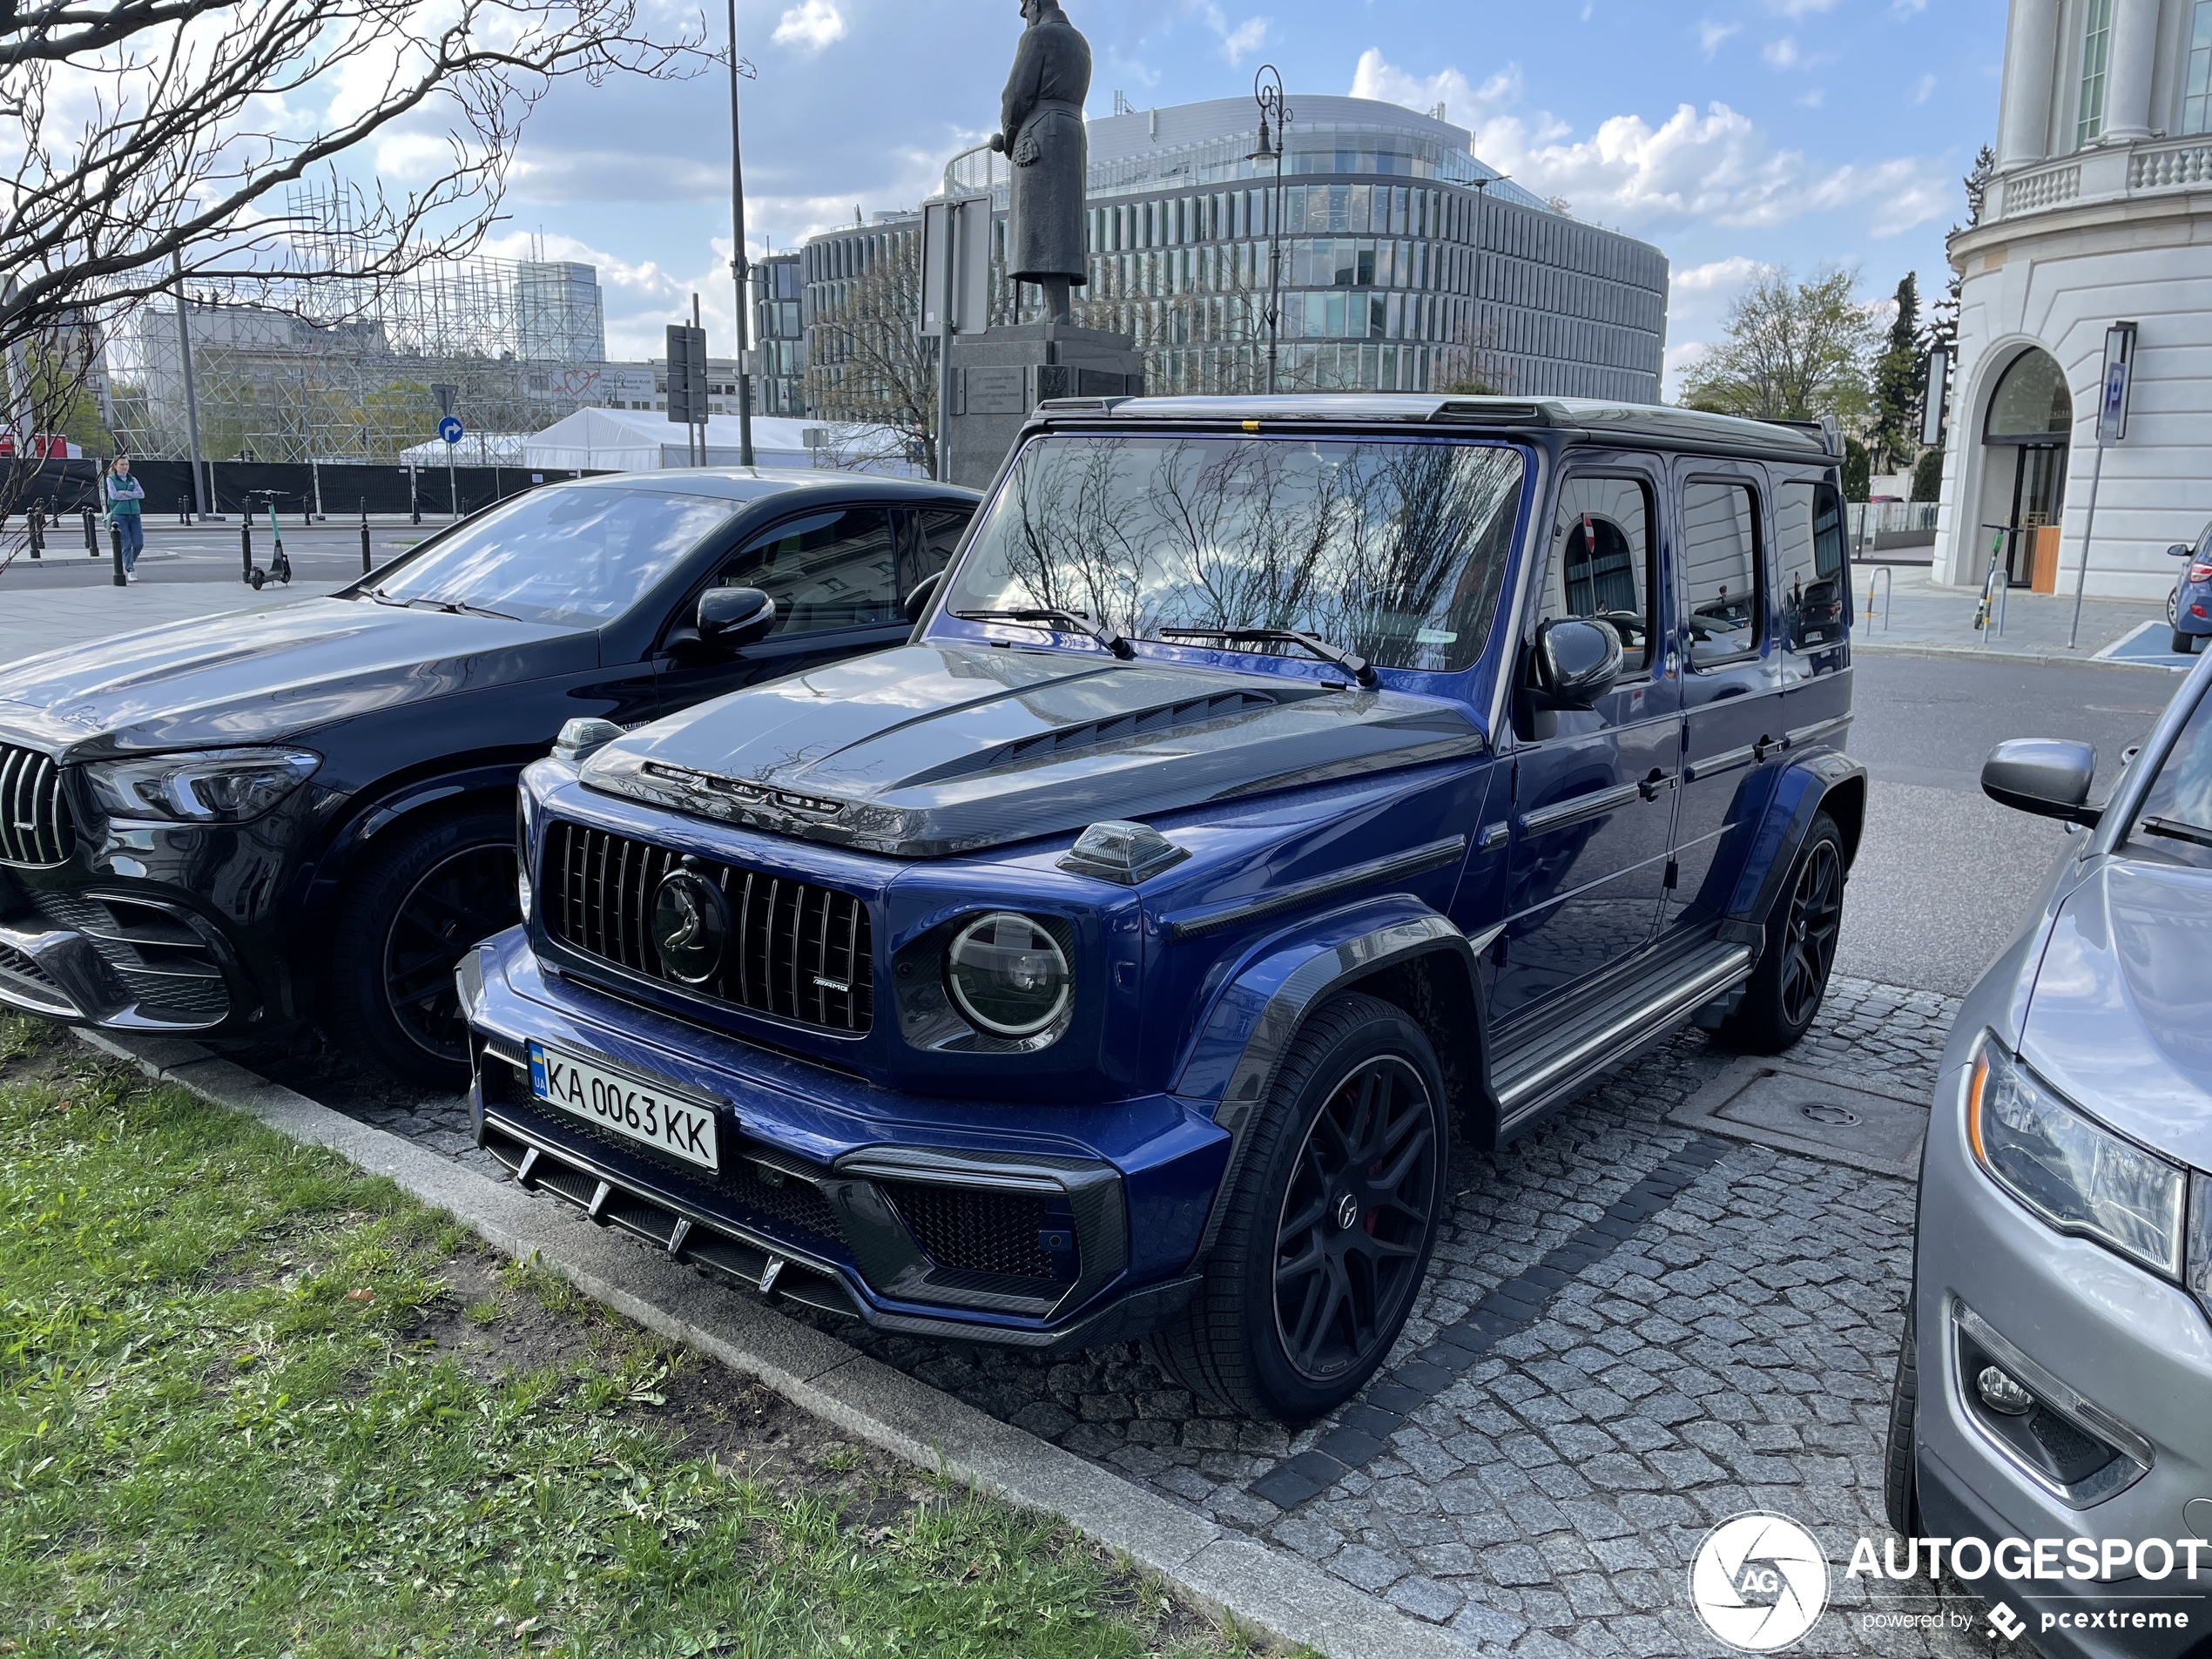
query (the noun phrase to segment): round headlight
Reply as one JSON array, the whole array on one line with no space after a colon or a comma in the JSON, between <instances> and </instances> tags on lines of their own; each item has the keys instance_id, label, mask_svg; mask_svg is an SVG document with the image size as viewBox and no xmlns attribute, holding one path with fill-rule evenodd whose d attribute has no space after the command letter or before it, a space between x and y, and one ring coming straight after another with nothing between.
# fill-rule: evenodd
<instances>
[{"instance_id":1,"label":"round headlight","mask_svg":"<svg viewBox=\"0 0 2212 1659\"><path fill-rule=\"evenodd\" d=\"M946 974L949 992L962 1014L983 1031L1009 1039L1037 1035L1062 1015L1070 999L1071 975L1067 956L1055 939L1034 920L1016 914L1001 912L985 915L962 927L948 951Z\"/></svg>"}]
</instances>

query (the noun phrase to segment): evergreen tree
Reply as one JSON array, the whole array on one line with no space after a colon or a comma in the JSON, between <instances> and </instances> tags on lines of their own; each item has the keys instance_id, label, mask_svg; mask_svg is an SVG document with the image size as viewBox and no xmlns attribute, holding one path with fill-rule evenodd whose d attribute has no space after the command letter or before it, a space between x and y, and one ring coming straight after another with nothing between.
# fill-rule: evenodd
<instances>
[{"instance_id":1,"label":"evergreen tree","mask_svg":"<svg viewBox=\"0 0 2212 1659\"><path fill-rule=\"evenodd\" d=\"M1921 354L1919 307L1916 273L1908 273L1895 290L1896 314L1885 347L1876 362L1873 378L1874 410L1871 438L1878 471L1892 472L1912 459L1918 448L1916 426L1925 366Z\"/></svg>"}]
</instances>

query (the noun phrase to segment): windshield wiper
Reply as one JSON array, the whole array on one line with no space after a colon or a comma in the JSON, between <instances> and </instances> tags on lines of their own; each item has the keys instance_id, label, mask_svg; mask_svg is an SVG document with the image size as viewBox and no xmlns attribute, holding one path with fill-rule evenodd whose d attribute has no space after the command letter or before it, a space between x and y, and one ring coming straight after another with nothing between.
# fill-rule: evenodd
<instances>
[{"instance_id":1,"label":"windshield wiper","mask_svg":"<svg viewBox=\"0 0 2212 1659\"><path fill-rule=\"evenodd\" d=\"M448 615L472 614L505 620L520 620L511 615L454 600L427 597L401 598L388 595L384 589L371 590L370 597L380 604L402 608L429 608Z\"/></svg>"},{"instance_id":2,"label":"windshield wiper","mask_svg":"<svg viewBox=\"0 0 2212 1659\"><path fill-rule=\"evenodd\" d=\"M1303 631L1274 628L1170 627L1159 630L1162 637L1217 638L1229 643L1281 642L1298 644L1318 658L1340 667L1364 687L1372 688L1379 683L1372 665L1366 659L1341 647Z\"/></svg>"},{"instance_id":3,"label":"windshield wiper","mask_svg":"<svg viewBox=\"0 0 2212 1659\"><path fill-rule=\"evenodd\" d=\"M2158 816L2148 816L2141 821L2145 833L2182 840L2203 846L2212 847L2212 830L2182 821Z\"/></svg>"},{"instance_id":4,"label":"windshield wiper","mask_svg":"<svg viewBox=\"0 0 2212 1659\"><path fill-rule=\"evenodd\" d=\"M1125 637L1109 631L1078 611L1053 607L1038 608L957 610L950 613L960 619L973 621L1001 621L1033 624L1058 623L1087 635L1119 659L1134 658L1134 647Z\"/></svg>"}]
</instances>

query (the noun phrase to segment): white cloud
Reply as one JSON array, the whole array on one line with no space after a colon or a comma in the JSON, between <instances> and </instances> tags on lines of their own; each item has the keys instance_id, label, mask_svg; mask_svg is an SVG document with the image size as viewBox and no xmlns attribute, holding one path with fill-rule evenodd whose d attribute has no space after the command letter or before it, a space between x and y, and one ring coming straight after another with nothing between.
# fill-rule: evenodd
<instances>
[{"instance_id":1,"label":"white cloud","mask_svg":"<svg viewBox=\"0 0 2212 1659\"><path fill-rule=\"evenodd\" d=\"M1220 37L1222 53L1232 67L1238 66L1246 57L1257 53L1264 47L1272 19L1265 17L1251 17L1232 28L1218 6L1210 3L1204 9L1205 20Z\"/></svg>"},{"instance_id":2,"label":"white cloud","mask_svg":"<svg viewBox=\"0 0 2212 1659\"><path fill-rule=\"evenodd\" d=\"M1912 17L1925 10L1927 0L1893 0L1892 11L1899 17Z\"/></svg>"},{"instance_id":3,"label":"white cloud","mask_svg":"<svg viewBox=\"0 0 2212 1659\"><path fill-rule=\"evenodd\" d=\"M1740 30L1740 24L1723 24L1707 19L1699 21L1698 30L1701 49L1704 57L1709 60L1714 57L1720 45Z\"/></svg>"},{"instance_id":4,"label":"white cloud","mask_svg":"<svg viewBox=\"0 0 2212 1659\"><path fill-rule=\"evenodd\" d=\"M1717 101L1702 111L1685 103L1656 125L1636 114L1613 115L1585 138L1548 111L1525 114L1515 108L1522 89L1518 65L1509 65L1477 88L1453 67L1423 77L1404 71L1371 48L1359 59L1351 93L1424 109L1443 101L1474 132L1476 153L1541 197L1570 199L1587 219L1634 229L1700 219L1726 227L1775 226L1812 213L1871 204L1871 235L1893 235L1953 211L1947 171L1915 157L1821 172L1802 152L1771 149L1767 134L1746 116Z\"/></svg>"},{"instance_id":5,"label":"white cloud","mask_svg":"<svg viewBox=\"0 0 2212 1659\"><path fill-rule=\"evenodd\" d=\"M1825 89L1815 87L1806 91L1795 100L1800 106L1817 109L1824 105Z\"/></svg>"},{"instance_id":6,"label":"white cloud","mask_svg":"<svg viewBox=\"0 0 2212 1659\"><path fill-rule=\"evenodd\" d=\"M1777 269L1772 265L1742 255L1737 255L1672 273L1671 287L1675 293L1696 293L1737 289Z\"/></svg>"},{"instance_id":7,"label":"white cloud","mask_svg":"<svg viewBox=\"0 0 2212 1659\"><path fill-rule=\"evenodd\" d=\"M772 37L776 44L816 52L846 36L846 22L832 0L802 0L800 3L784 11Z\"/></svg>"},{"instance_id":8,"label":"white cloud","mask_svg":"<svg viewBox=\"0 0 2212 1659\"><path fill-rule=\"evenodd\" d=\"M1769 43L1763 50L1763 57L1770 67L1780 70L1796 67L1802 60L1802 54L1793 37L1784 37Z\"/></svg>"},{"instance_id":9,"label":"white cloud","mask_svg":"<svg viewBox=\"0 0 2212 1659\"><path fill-rule=\"evenodd\" d=\"M1919 79L1915 90L1912 100L1915 105L1925 105L1935 91L1939 83L1937 76L1932 72L1924 74Z\"/></svg>"},{"instance_id":10,"label":"white cloud","mask_svg":"<svg viewBox=\"0 0 2212 1659\"><path fill-rule=\"evenodd\" d=\"M1838 0L1767 0L1769 9L1777 13L1793 18L1800 18L1811 14L1824 13L1834 9Z\"/></svg>"}]
</instances>

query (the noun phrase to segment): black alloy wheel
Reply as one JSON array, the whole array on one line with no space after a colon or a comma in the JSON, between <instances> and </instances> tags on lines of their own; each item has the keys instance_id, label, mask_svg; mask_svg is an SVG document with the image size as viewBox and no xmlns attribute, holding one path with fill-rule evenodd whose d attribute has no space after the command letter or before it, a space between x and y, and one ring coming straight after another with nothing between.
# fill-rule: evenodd
<instances>
[{"instance_id":1,"label":"black alloy wheel","mask_svg":"<svg viewBox=\"0 0 2212 1659\"><path fill-rule=\"evenodd\" d=\"M1737 1008L1716 1033L1722 1041L1747 1053L1777 1054L1792 1046L1809 1029L1823 1001L1838 942L1847 878L1841 832L1824 811L1813 818L1787 880L1769 910L1762 953Z\"/></svg>"},{"instance_id":2,"label":"black alloy wheel","mask_svg":"<svg viewBox=\"0 0 2212 1659\"><path fill-rule=\"evenodd\" d=\"M455 969L466 948L519 922L516 851L511 844L466 847L442 859L420 878L395 911L382 953L384 997L401 1031L435 1062L465 1068L469 1060L467 1028L455 981Z\"/></svg>"},{"instance_id":3,"label":"black alloy wheel","mask_svg":"<svg viewBox=\"0 0 2212 1659\"><path fill-rule=\"evenodd\" d=\"M1832 840L1820 840L1809 847L1797 872L1784 927L1780 998L1784 1022L1795 1026L1808 1026L1823 997L1835 954L1840 927L1844 880L1840 851Z\"/></svg>"},{"instance_id":4,"label":"black alloy wheel","mask_svg":"<svg viewBox=\"0 0 2212 1659\"><path fill-rule=\"evenodd\" d=\"M468 1082L469 1042L453 975L464 950L519 921L512 800L496 806L406 819L379 832L360 865L347 873L341 901L329 923L320 1012L323 1029L336 1045L409 1082L455 1089Z\"/></svg>"},{"instance_id":5,"label":"black alloy wheel","mask_svg":"<svg viewBox=\"0 0 2212 1659\"><path fill-rule=\"evenodd\" d=\"M1386 1054L1362 1062L1342 1079L1308 1130L1281 1207L1276 1237L1273 1300L1277 1334L1290 1363L1302 1377L1320 1385L1372 1365L1401 1324L1426 1256L1438 1197L1436 1116L1425 1081L1403 1058Z\"/></svg>"},{"instance_id":6,"label":"black alloy wheel","mask_svg":"<svg viewBox=\"0 0 2212 1659\"><path fill-rule=\"evenodd\" d=\"M1283 1054L1266 1096L1251 1109L1239 1152L1223 1190L1200 1283L1189 1305L1144 1340L1151 1360L1200 1397L1231 1411L1297 1424L1321 1415L1355 1394L1388 1353L1414 1304L1447 1211L1451 1124L1443 1075L1426 1033L1401 1007L1352 991L1335 996L1309 1015Z\"/></svg>"}]
</instances>

